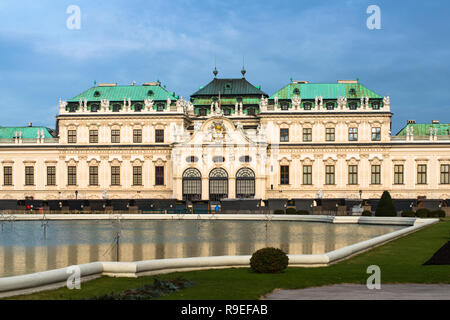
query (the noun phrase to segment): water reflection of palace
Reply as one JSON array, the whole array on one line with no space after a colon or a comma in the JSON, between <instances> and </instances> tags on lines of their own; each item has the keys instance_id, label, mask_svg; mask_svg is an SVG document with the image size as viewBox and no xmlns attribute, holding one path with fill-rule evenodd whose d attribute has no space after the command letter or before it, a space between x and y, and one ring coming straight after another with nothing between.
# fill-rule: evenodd
<instances>
[{"instance_id":1,"label":"water reflection of palace","mask_svg":"<svg viewBox=\"0 0 450 320\"><path fill-rule=\"evenodd\" d=\"M134 222L124 223L119 248L120 261L134 261L171 258L205 256L240 255L248 255L261 248L269 246L277 247L290 254L321 254L381 235L399 229L399 227L389 226L339 225L320 223L264 222L208 221L149 221L144 228L136 228ZM86 229L86 221L77 228L78 222L71 221L72 232L65 232L56 222L48 233L48 240L36 237L37 233L31 232L37 241L34 245L12 244L0 247L0 276L7 276L37 272L96 261L117 261L117 247L113 244L114 230L106 224L91 224ZM21 227L16 233L17 238L21 236L19 232L27 232Z\"/></svg>"}]
</instances>

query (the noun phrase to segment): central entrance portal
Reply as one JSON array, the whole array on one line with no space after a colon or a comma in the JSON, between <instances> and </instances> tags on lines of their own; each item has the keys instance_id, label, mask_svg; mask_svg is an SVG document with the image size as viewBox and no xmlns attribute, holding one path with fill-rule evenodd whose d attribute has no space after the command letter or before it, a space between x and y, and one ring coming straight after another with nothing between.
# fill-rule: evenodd
<instances>
[{"instance_id":1,"label":"central entrance portal","mask_svg":"<svg viewBox=\"0 0 450 320\"><path fill-rule=\"evenodd\" d=\"M216 168L211 171L209 175L209 201L220 201L221 199L228 198L228 174L224 169L220 168Z\"/></svg>"}]
</instances>

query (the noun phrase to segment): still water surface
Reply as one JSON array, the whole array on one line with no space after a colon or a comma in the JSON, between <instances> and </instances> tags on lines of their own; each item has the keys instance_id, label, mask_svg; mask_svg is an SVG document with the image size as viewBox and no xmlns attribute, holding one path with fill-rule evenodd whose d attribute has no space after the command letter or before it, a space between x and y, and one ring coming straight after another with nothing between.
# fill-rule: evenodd
<instances>
[{"instance_id":1,"label":"still water surface","mask_svg":"<svg viewBox=\"0 0 450 320\"><path fill-rule=\"evenodd\" d=\"M133 261L170 258L205 256L238 255L249 255L261 248L268 246L277 247L290 254L321 254L403 228L403 226L380 226L368 225L316 223L312 222L270 221L181 220L115 221L91 221L48 221L44 224L40 221L19 221L2 223L0 234L0 277L30 273L97 261L118 261L117 252L121 261ZM117 250L116 236L120 233L119 250Z\"/></svg>"}]
</instances>

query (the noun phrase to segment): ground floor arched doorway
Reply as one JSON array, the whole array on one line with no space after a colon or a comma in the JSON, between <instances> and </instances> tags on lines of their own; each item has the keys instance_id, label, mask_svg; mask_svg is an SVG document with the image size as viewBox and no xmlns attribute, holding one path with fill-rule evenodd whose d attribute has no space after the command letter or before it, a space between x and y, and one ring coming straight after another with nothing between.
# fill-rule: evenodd
<instances>
[{"instance_id":1,"label":"ground floor arched doorway","mask_svg":"<svg viewBox=\"0 0 450 320\"><path fill-rule=\"evenodd\" d=\"M209 201L220 201L221 199L228 198L228 175L226 171L222 168L215 168L210 172L209 177Z\"/></svg>"}]
</instances>

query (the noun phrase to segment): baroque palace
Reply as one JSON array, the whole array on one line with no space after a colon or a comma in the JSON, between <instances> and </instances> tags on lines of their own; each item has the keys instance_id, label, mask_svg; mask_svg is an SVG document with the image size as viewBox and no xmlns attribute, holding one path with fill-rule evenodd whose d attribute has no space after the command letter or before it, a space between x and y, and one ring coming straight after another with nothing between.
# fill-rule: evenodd
<instances>
[{"instance_id":1,"label":"baroque palace","mask_svg":"<svg viewBox=\"0 0 450 320\"><path fill-rule=\"evenodd\" d=\"M218 73L215 68L213 80L185 100L168 91L159 81L125 86L109 83L99 84L66 101L60 101L55 129L30 125L23 127L0 127L0 209L23 209L27 203L50 210L73 209L103 210L107 208L121 210L183 207L194 204L220 204L223 209L236 210L295 207L312 211L319 207L334 211L359 203L374 207L384 190L389 190L399 211L424 205L445 207L450 187L450 125L434 121L429 124L419 124L412 120L396 135L391 134L391 111L390 98L381 96L355 80L340 80L335 83L310 83L306 81L292 81L270 96L246 80L244 68L241 77L230 79L217 78Z\"/></svg>"}]
</instances>

